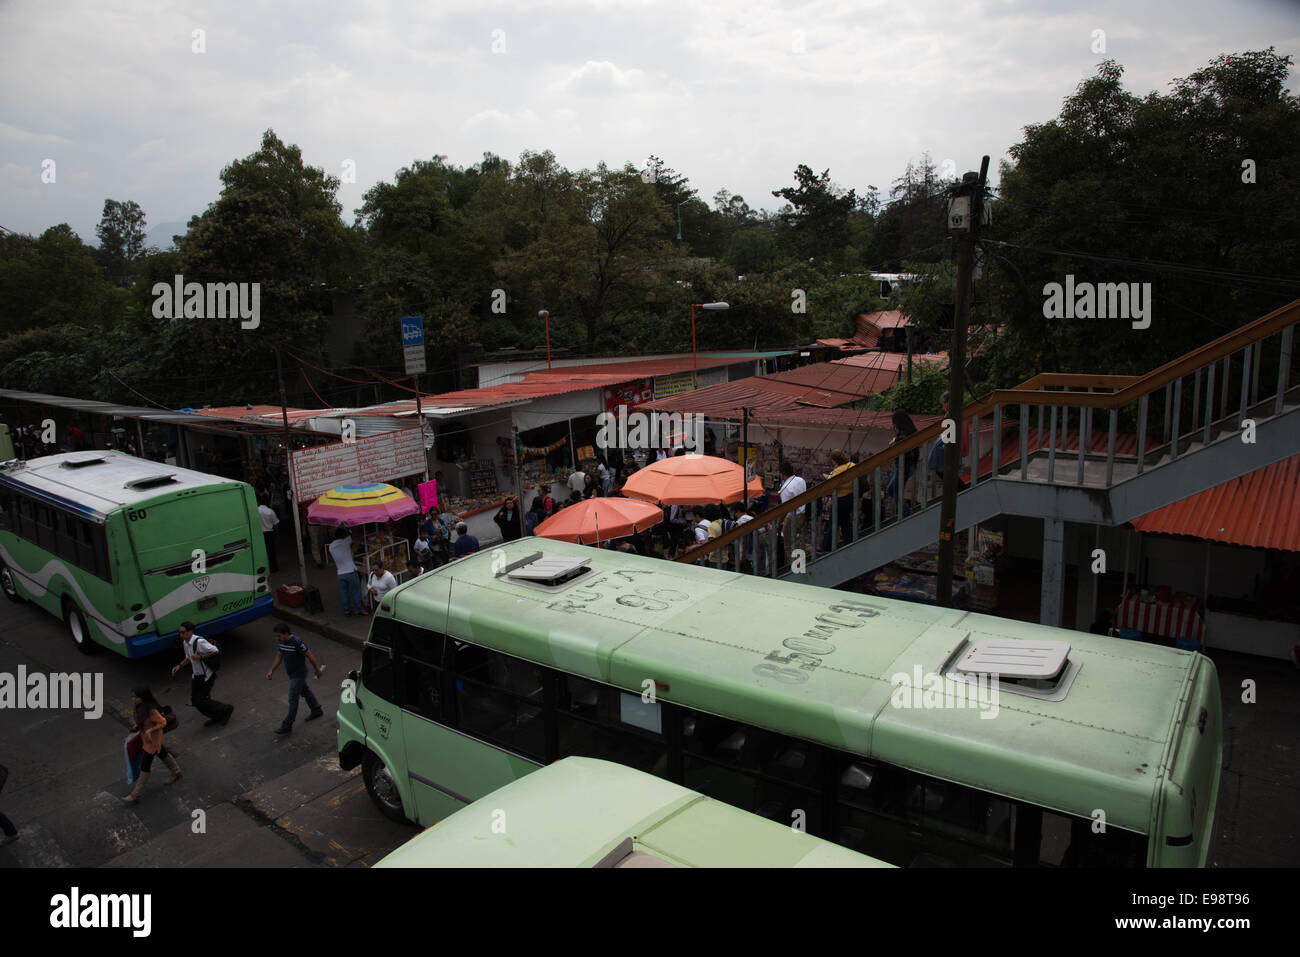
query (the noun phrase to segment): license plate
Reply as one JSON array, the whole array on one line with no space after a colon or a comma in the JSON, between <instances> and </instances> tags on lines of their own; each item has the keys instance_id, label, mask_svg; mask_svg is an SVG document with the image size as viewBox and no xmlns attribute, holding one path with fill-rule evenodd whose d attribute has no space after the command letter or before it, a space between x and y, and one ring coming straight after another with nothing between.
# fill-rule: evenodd
<instances>
[{"instance_id":1,"label":"license plate","mask_svg":"<svg viewBox=\"0 0 1300 957\"><path fill-rule=\"evenodd\" d=\"M215 596L202 599L198 602L198 610L205 610L214 607L217 603L217 598Z\"/></svg>"}]
</instances>

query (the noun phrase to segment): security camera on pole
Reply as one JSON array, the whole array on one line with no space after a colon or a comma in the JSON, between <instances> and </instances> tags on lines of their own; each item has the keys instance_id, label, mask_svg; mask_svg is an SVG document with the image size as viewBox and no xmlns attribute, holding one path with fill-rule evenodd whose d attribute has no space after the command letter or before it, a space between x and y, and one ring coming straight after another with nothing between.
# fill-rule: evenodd
<instances>
[{"instance_id":1,"label":"security camera on pole","mask_svg":"<svg viewBox=\"0 0 1300 957\"><path fill-rule=\"evenodd\" d=\"M957 440L945 446L936 593L937 606L952 607L952 582L954 566L954 535L962 441L965 427L962 416L965 392L964 371L974 255L980 225L986 217L984 199L989 159L987 155L982 158L980 173L966 172L961 183L953 188L949 204L948 227L957 244L957 274L954 313L953 343L950 354L949 404L945 414L957 423ZM979 465L972 462L972 479Z\"/></svg>"}]
</instances>

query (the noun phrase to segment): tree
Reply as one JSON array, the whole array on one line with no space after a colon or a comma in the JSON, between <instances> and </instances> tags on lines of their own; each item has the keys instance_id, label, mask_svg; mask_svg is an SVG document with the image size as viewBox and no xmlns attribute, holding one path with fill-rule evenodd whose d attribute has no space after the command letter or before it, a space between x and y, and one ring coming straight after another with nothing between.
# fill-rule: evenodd
<instances>
[{"instance_id":1,"label":"tree","mask_svg":"<svg viewBox=\"0 0 1300 957\"><path fill-rule=\"evenodd\" d=\"M261 314L257 328L244 328L240 318L172 319L161 358L170 374L181 379L190 374L220 384L204 396L213 402L279 398L274 376L266 371L278 346L319 354L329 287L345 279L357 256L356 242L340 219L341 205L336 201L338 179L304 163L299 147L283 143L272 130L265 131L259 150L221 170L222 192L203 214L192 218L179 248L185 281L258 284Z\"/></svg>"},{"instance_id":2,"label":"tree","mask_svg":"<svg viewBox=\"0 0 1300 957\"><path fill-rule=\"evenodd\" d=\"M99 241L99 259L111 281L119 285L130 285L132 268L143 253L146 234L146 216L140 206L133 201L120 202L112 199L105 199L101 220L95 230Z\"/></svg>"},{"instance_id":3,"label":"tree","mask_svg":"<svg viewBox=\"0 0 1300 957\"><path fill-rule=\"evenodd\" d=\"M516 296L527 297L529 309L548 308L578 321L588 353L595 352L602 336L617 344L615 318L643 307L646 294L664 283L664 272L679 258L663 235L671 218L653 188L631 164L615 170L602 163L594 170L571 174L559 169L552 154L524 154L517 168L512 190L517 223L511 234L532 234L529 242L513 246L496 262L497 273L516 287ZM521 228L525 218L531 219L530 229ZM563 336L567 331L562 323L558 330ZM553 342L558 328L552 324Z\"/></svg>"},{"instance_id":4,"label":"tree","mask_svg":"<svg viewBox=\"0 0 1300 957\"><path fill-rule=\"evenodd\" d=\"M1295 298L1295 287L1165 268L1162 263L1256 276L1292 277L1300 254L1300 211L1293 199L1300 191L1300 100L1285 89L1292 61L1271 49L1217 57L1208 66L1172 83L1170 92L1137 97L1122 88L1123 69L1112 60L1101 64L1064 103L1057 119L1025 127L1024 139L1010 150L1013 162L1003 166L994 226L990 236L1032 249L988 246L989 296L1011 328L1002 348L1020 349L1019 359L993 363L1006 377L1039 370L1141 374ZM1079 283L1151 282L1151 325L1138 330L1122 319L1049 320L1043 316L1044 286L1070 275ZM1047 250L1081 254L1060 256Z\"/></svg>"},{"instance_id":5,"label":"tree","mask_svg":"<svg viewBox=\"0 0 1300 957\"><path fill-rule=\"evenodd\" d=\"M850 217L858 204L854 190L845 191L831 182L828 169L817 175L807 165L801 164L793 171L798 185L773 191L773 196L786 199L789 205L781 211L780 222L790 233L784 248L799 258L826 258L839 261L842 257L850 232Z\"/></svg>"}]
</instances>

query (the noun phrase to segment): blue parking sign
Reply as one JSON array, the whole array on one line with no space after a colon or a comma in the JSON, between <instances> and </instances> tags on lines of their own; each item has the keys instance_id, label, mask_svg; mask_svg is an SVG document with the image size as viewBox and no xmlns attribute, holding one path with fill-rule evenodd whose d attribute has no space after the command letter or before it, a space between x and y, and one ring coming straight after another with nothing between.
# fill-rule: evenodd
<instances>
[{"instance_id":1,"label":"blue parking sign","mask_svg":"<svg viewBox=\"0 0 1300 957\"><path fill-rule=\"evenodd\" d=\"M422 317L415 316L401 318L401 337L403 346L423 346L424 342Z\"/></svg>"}]
</instances>

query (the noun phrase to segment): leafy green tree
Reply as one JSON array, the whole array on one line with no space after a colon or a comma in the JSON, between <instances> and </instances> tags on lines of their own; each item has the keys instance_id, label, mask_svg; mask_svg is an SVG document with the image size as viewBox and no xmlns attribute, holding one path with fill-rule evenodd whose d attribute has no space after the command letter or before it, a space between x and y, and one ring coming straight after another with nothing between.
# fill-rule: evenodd
<instances>
[{"instance_id":1,"label":"leafy green tree","mask_svg":"<svg viewBox=\"0 0 1300 957\"><path fill-rule=\"evenodd\" d=\"M99 241L98 258L110 280L119 285L130 285L133 267L143 253L146 236L146 218L143 209L133 201L121 202L106 198L101 219L95 231Z\"/></svg>"},{"instance_id":2,"label":"leafy green tree","mask_svg":"<svg viewBox=\"0 0 1300 957\"><path fill-rule=\"evenodd\" d=\"M192 218L179 250L185 282L258 283L260 319L257 328L244 328L241 319L155 319L165 330L163 359L179 380L189 376L222 384L206 392L210 402L242 402L279 397L274 375L264 371L273 364L277 346L319 355L329 286L344 280L357 262L356 240L340 220L341 207L336 198L338 179L304 163L300 148L282 142L272 130L265 131L259 150L221 170L222 192L203 214Z\"/></svg>"},{"instance_id":3,"label":"leafy green tree","mask_svg":"<svg viewBox=\"0 0 1300 957\"><path fill-rule=\"evenodd\" d=\"M1022 356L993 363L1006 375L1018 376L1026 369L1142 373L1294 298L1296 287L1240 276L1191 273L1165 264L1253 276L1294 278L1294 265L1300 258L1300 210L1293 198L1300 193L1300 100L1285 88L1293 60L1270 49L1216 57L1208 66L1172 83L1170 91L1138 97L1124 90L1120 64L1107 60L1066 100L1057 119L1025 127L1024 139L1010 150L1013 162L1003 167L991 238L1034 249L989 246L990 295L1013 332L999 349L1016 347ZM1151 283L1150 328L1136 329L1124 319L1048 319L1043 315L1044 285L1064 281L1068 273L1079 283Z\"/></svg>"},{"instance_id":4,"label":"leafy green tree","mask_svg":"<svg viewBox=\"0 0 1300 957\"><path fill-rule=\"evenodd\" d=\"M773 196L785 199L789 205L781 211L780 224L789 232L785 248L798 258L825 258L841 261L850 233L850 218L857 205L855 190L845 191L830 181L828 169L817 175L807 165L799 164L794 171L796 186L773 190Z\"/></svg>"}]
</instances>

